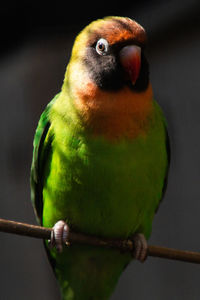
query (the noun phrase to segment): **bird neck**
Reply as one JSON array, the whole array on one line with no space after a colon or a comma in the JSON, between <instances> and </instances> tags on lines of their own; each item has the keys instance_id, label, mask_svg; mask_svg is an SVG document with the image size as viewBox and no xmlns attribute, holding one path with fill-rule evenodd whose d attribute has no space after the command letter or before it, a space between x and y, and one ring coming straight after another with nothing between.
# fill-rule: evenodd
<instances>
[{"instance_id":1,"label":"bird neck","mask_svg":"<svg viewBox=\"0 0 200 300\"><path fill-rule=\"evenodd\" d=\"M90 96L84 94L78 93L78 97L75 97L75 105L81 115L86 127L93 135L105 137L109 139L128 138L133 138L146 132L148 125L149 117L151 114L153 106L151 85L149 85L148 89L144 92L137 93L132 91L127 87L117 92L105 92L98 89L94 92L90 86Z\"/></svg>"},{"instance_id":2,"label":"bird neck","mask_svg":"<svg viewBox=\"0 0 200 300\"><path fill-rule=\"evenodd\" d=\"M99 88L89 77L82 66L73 62L73 69L69 64L64 83L62 92L70 96L74 107L77 111L85 128L93 135L97 136L101 136L111 140L114 140L120 138L133 138L146 133L153 108L153 95L152 88L150 83L145 91L137 92L131 89L127 86L117 91L106 91Z\"/></svg>"}]
</instances>

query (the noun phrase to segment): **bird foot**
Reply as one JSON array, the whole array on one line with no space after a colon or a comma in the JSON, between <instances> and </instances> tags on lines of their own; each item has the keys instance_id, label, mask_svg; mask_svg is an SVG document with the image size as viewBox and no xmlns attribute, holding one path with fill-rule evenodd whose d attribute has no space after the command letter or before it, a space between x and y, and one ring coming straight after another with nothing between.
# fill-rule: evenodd
<instances>
[{"instance_id":1,"label":"bird foot","mask_svg":"<svg viewBox=\"0 0 200 300\"><path fill-rule=\"evenodd\" d=\"M61 253L63 250L63 244L67 244L69 233L69 227L66 222L62 221L64 220L59 220L58 223L57 221L53 227L51 234L51 238L49 242L51 248L55 247L58 252Z\"/></svg>"},{"instance_id":2,"label":"bird foot","mask_svg":"<svg viewBox=\"0 0 200 300\"><path fill-rule=\"evenodd\" d=\"M131 239L134 244L134 249L132 253L132 255L133 257L141 262L143 262L145 261L147 257L148 245L146 239L144 235L140 233L135 233Z\"/></svg>"}]
</instances>

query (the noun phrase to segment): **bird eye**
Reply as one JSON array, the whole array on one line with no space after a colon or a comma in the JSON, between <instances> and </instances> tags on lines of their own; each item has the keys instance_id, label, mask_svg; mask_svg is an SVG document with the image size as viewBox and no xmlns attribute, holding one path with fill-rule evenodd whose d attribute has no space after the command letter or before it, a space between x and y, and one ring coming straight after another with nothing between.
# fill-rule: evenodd
<instances>
[{"instance_id":1,"label":"bird eye","mask_svg":"<svg viewBox=\"0 0 200 300\"><path fill-rule=\"evenodd\" d=\"M106 40L102 38L100 39L99 39L96 45L96 50L99 55L106 55L108 51L109 47L109 45L107 41L108 40Z\"/></svg>"}]
</instances>

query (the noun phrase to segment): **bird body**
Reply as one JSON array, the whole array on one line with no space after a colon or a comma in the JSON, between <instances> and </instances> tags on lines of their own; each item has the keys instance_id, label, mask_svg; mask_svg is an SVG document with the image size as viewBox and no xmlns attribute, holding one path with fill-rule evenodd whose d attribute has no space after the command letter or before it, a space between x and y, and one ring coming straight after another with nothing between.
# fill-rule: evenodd
<instances>
[{"instance_id":1,"label":"bird body","mask_svg":"<svg viewBox=\"0 0 200 300\"><path fill-rule=\"evenodd\" d=\"M43 226L51 227L59 220L64 220L73 230L101 237L116 238L127 238L136 233L143 233L146 238L150 236L153 218L163 194L164 183L168 166L168 157L166 145L166 126L163 114L159 106L154 100L151 85L147 78L148 74L145 68L145 59L141 56L142 61L140 70L130 74L136 88L132 88L127 80L127 74L122 74L116 45L120 45L120 49L131 43L141 44L146 39L142 27L128 18L110 17L92 23L78 36L73 47L71 59L68 65L65 78L61 92L51 101L42 115L37 128L34 143L31 183L32 187L32 197L39 221ZM132 258L130 254L120 253L116 250L88 246L72 245L65 247L62 253L58 253L55 248L51 250L46 242L46 247L62 290L63 299L100 300L108 300L122 271ZM109 46L109 52L101 54L102 49ZM133 59L135 66L138 62L137 52ZM98 58L95 53L100 53Z\"/></svg>"}]
</instances>

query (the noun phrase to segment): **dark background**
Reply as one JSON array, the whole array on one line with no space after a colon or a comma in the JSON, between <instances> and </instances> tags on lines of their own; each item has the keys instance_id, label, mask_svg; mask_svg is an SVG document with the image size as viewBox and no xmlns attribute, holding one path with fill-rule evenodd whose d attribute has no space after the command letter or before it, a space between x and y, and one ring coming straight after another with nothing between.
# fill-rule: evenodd
<instances>
[{"instance_id":1,"label":"dark background","mask_svg":"<svg viewBox=\"0 0 200 300\"><path fill-rule=\"evenodd\" d=\"M108 15L124 15L135 19L146 28L149 40L147 55L151 68L151 79L154 90L155 97L163 109L168 121L172 152L172 158L167 193L154 222L152 235L149 243L183 249L200 251L199 229L200 225L200 192L199 188L200 182L200 98L199 94L200 68L200 4L199 0L167 1L110 1L109 5L101 1L91 4L85 1L64 4L59 0L51 2L26 2L19 1L14 4L9 1L1 5L0 16L1 39L0 54L0 180L1 187L0 200L0 217L30 223L36 223L30 201L29 176L32 152L32 142L35 128L41 113L48 102L60 89L74 38L80 30L92 20ZM1 233L0 238L0 300L27 299L31 300L38 299L59 300L59 289L47 260L42 241L34 239ZM111 300L131 299L148 300L199 299L200 290L199 281L200 270L198 265L172 261L156 258L150 258L143 264L132 262L123 274Z\"/></svg>"}]
</instances>

